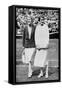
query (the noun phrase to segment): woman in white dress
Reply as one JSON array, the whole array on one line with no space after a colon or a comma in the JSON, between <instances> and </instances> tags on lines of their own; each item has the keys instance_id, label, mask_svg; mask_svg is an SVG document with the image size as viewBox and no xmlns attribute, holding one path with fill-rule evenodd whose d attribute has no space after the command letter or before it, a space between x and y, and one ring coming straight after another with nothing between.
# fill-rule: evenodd
<instances>
[{"instance_id":1,"label":"woman in white dress","mask_svg":"<svg viewBox=\"0 0 62 90\"><path fill-rule=\"evenodd\" d=\"M24 50L22 54L22 59L23 63L29 64L28 65L28 77L31 77L32 73L31 60L31 56L32 58L33 53L35 50L35 45L34 36L35 28L32 24L30 18L28 22L28 23L24 30L23 37L23 44Z\"/></svg>"},{"instance_id":2,"label":"woman in white dress","mask_svg":"<svg viewBox=\"0 0 62 90\"><path fill-rule=\"evenodd\" d=\"M47 54L47 50L49 42L49 31L47 23L41 22L42 23L39 22L36 28L35 33L35 41L36 49L36 53L34 61L34 66L39 67L41 67L41 70L39 75L38 76L39 79L42 75L43 77L42 66L43 68L46 64L47 65L46 70L46 75L45 75L47 79L48 75L48 61L46 59Z\"/></svg>"}]
</instances>

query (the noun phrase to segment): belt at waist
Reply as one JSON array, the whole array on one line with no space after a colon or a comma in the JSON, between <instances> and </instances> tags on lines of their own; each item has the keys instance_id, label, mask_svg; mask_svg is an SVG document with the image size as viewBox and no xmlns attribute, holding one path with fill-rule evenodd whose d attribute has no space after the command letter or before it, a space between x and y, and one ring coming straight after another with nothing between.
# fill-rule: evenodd
<instances>
[{"instance_id":1,"label":"belt at waist","mask_svg":"<svg viewBox=\"0 0 62 90\"><path fill-rule=\"evenodd\" d=\"M41 50L46 50L50 48L35 48L40 51Z\"/></svg>"}]
</instances>

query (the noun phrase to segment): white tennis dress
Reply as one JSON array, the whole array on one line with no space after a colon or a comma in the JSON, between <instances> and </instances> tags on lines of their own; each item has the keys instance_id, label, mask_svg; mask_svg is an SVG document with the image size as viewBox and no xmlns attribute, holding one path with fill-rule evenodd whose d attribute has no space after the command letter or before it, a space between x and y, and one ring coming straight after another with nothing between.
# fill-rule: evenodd
<instances>
[{"instance_id":1,"label":"white tennis dress","mask_svg":"<svg viewBox=\"0 0 62 90\"><path fill-rule=\"evenodd\" d=\"M49 43L49 32L48 27L45 23L42 27L40 24L38 24L35 31L35 43L37 48L47 48ZM34 61L34 66L43 67L44 67L45 63L46 63L47 49L41 49L40 51L38 50L37 49Z\"/></svg>"}]
</instances>

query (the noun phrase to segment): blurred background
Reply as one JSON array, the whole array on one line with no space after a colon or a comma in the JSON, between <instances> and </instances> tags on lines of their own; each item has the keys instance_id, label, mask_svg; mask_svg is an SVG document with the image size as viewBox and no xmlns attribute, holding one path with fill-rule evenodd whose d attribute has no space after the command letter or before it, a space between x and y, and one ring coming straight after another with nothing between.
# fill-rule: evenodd
<instances>
[{"instance_id":1,"label":"blurred background","mask_svg":"<svg viewBox=\"0 0 62 90\"><path fill-rule=\"evenodd\" d=\"M31 9L25 8L16 8L16 36L23 36L23 31L26 24L27 26L28 20L29 19L31 19L34 26L35 24L35 27L38 21L38 18L39 16L42 22L43 20L48 22L48 27L50 28L49 32L50 34L50 38L54 37L52 38L58 38L59 29L58 24L59 26L58 22L59 24L59 14L58 16L59 12L58 10L54 10L42 9L35 9L29 8ZM52 34L53 34L53 35L52 36Z\"/></svg>"}]
</instances>

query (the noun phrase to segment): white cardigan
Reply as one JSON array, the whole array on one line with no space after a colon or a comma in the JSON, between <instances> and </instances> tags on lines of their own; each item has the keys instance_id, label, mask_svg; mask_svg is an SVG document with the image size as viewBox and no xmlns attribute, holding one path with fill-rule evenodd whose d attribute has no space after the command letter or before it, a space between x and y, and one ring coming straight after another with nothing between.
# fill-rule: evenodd
<instances>
[{"instance_id":1,"label":"white cardigan","mask_svg":"<svg viewBox=\"0 0 62 90\"><path fill-rule=\"evenodd\" d=\"M40 24L38 24L35 31L35 41L36 47L41 48L46 48L49 42L49 30L47 25L45 23L42 27Z\"/></svg>"},{"instance_id":2,"label":"white cardigan","mask_svg":"<svg viewBox=\"0 0 62 90\"><path fill-rule=\"evenodd\" d=\"M38 24L35 31L35 43L37 48L48 48L47 47L49 43L49 35L48 26L46 24L43 26L42 26L39 24ZM47 54L47 49L46 50L42 49L40 51L38 50L37 49L34 61L34 66L39 67L44 67L45 64L46 66L47 58L46 60Z\"/></svg>"}]
</instances>

